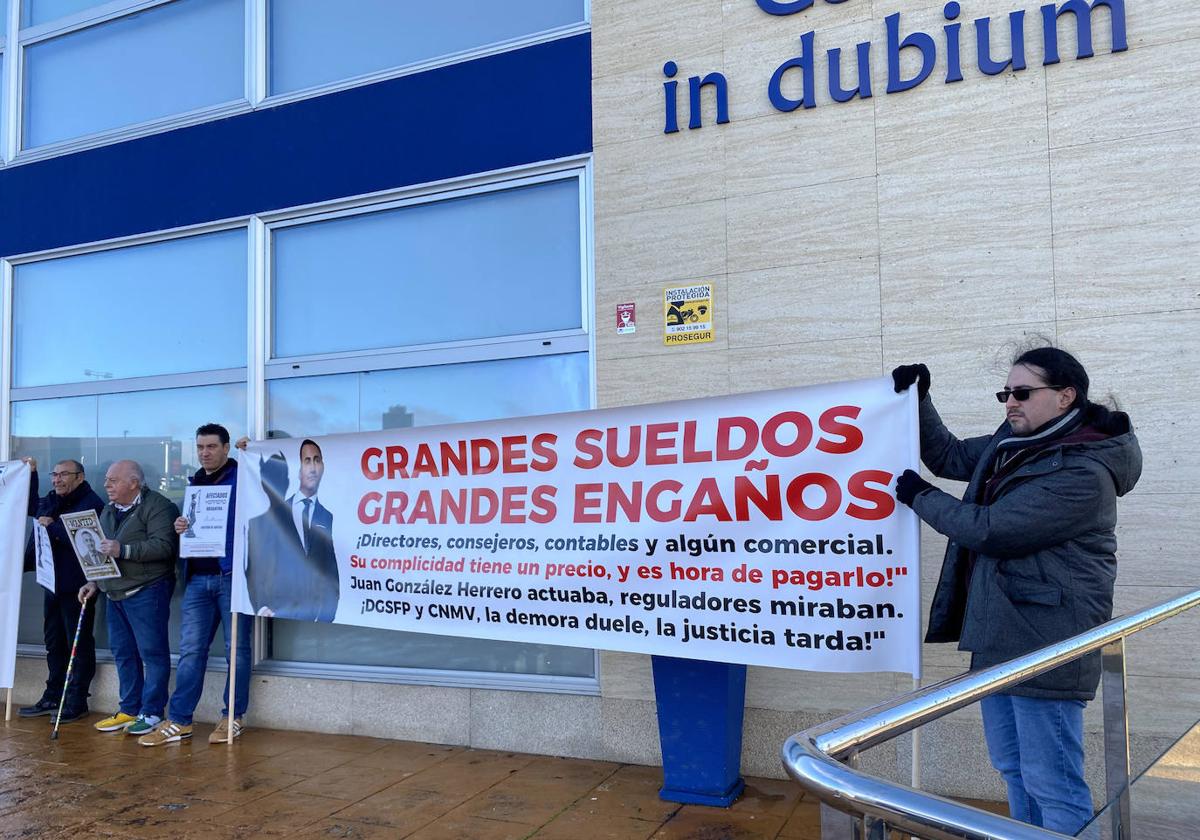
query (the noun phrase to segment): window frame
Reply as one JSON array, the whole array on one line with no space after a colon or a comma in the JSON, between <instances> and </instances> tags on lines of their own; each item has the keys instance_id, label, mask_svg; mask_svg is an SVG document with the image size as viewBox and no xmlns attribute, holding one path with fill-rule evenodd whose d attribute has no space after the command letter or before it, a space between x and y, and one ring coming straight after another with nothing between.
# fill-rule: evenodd
<instances>
[{"instance_id":1,"label":"window frame","mask_svg":"<svg viewBox=\"0 0 1200 840\"><path fill-rule=\"evenodd\" d=\"M266 438L267 381L328 373L351 373L567 353L587 352L588 406L594 408L597 402L596 355L593 309L594 295L593 162L591 153L533 165L514 167L400 189L139 235L11 256L0 261L0 461L11 457L13 403L21 401L242 382L246 383L246 428L255 440ZM559 180L575 180L579 186L581 327L576 329L408 347L279 359L270 357L272 231L281 228L508 189ZM13 389L12 323L15 269L20 265L238 229L247 229L247 367ZM297 662L267 658L267 619L256 618L253 642L255 669L261 674L409 685L528 691L596 696L600 691L600 650L593 649L593 677L584 677ZM18 645L18 656L44 657L44 650L38 645ZM209 670L224 673L225 663L212 660ZM111 661L111 653L98 651L99 661Z\"/></svg>"},{"instance_id":2,"label":"window frame","mask_svg":"<svg viewBox=\"0 0 1200 840\"><path fill-rule=\"evenodd\" d=\"M417 73L475 59L498 54L590 31L591 21L591 0L583 0L583 17L581 21L506 40L388 68L284 93L270 94L270 52L269 45L270 17L269 0L256 0L263 5L263 69L262 106L271 107Z\"/></svg>"},{"instance_id":3,"label":"window frame","mask_svg":"<svg viewBox=\"0 0 1200 840\"><path fill-rule=\"evenodd\" d=\"M325 373L357 372L569 352L584 352L589 349L587 325L590 309L586 295L587 285L581 283L588 275L588 231L582 221L587 210L583 168L549 168L545 171L501 181L492 179L476 184L435 191L406 191L391 200L345 204L320 212L302 215L290 214L263 214L268 238L266 254L267 302L267 379L310 376ZM328 221L365 216L380 212L505 191L531 185L575 180L579 197L580 226L579 241L581 292L580 327L561 330L531 332L502 336L387 347L375 349L286 356L272 355L274 311L274 235L276 231ZM497 345L511 345L497 355L488 351Z\"/></svg>"},{"instance_id":4,"label":"window frame","mask_svg":"<svg viewBox=\"0 0 1200 840\"><path fill-rule=\"evenodd\" d=\"M0 39L0 60L4 60L6 96L1 97L8 116L0 143L0 168L31 163L59 156L329 94L591 32L591 0L583 0L584 19L576 23L501 42L333 82L285 94L269 95L269 0L244 0L243 98L161 118L97 132L29 149L22 149L24 103L25 47L175 2L180 0L116 0L22 30L20 26L20 0L0 0L0 13L8 13L8 37Z\"/></svg>"},{"instance_id":5,"label":"window frame","mask_svg":"<svg viewBox=\"0 0 1200 840\"><path fill-rule=\"evenodd\" d=\"M16 111L16 122L5 128L9 136L6 146L12 150L11 163L31 162L60 155L244 113L252 109L251 73L250 63L258 57L249 40L254 33L248 7L257 0L244 0L243 23L243 94L241 99L232 100L111 129L107 129L26 149L23 145L25 115L24 102L27 48L178 2L172 0L113 0L115 1L19 31L15 46L14 73L18 99ZM7 0L16 10L14 16L19 22L19 7L21 0Z\"/></svg>"}]
</instances>

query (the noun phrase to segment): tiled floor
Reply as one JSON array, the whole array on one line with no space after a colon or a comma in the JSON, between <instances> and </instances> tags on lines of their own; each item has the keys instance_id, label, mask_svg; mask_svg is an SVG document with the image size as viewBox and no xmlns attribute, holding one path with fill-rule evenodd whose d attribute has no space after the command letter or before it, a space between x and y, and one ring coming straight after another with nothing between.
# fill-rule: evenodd
<instances>
[{"instance_id":1,"label":"tiled floor","mask_svg":"<svg viewBox=\"0 0 1200 840\"><path fill-rule=\"evenodd\" d=\"M250 729L233 747L207 745L208 726L198 725L193 741L153 749L140 747L130 738L96 733L90 725L91 720L62 726L59 740L50 742L48 718L0 723L0 838L181 838L249 838L267 836L433 840L646 840L753 840L757 838L818 839L818 804L803 799L795 783L749 777L745 796L729 810L666 803L657 798L661 769L366 738Z\"/></svg>"}]
</instances>

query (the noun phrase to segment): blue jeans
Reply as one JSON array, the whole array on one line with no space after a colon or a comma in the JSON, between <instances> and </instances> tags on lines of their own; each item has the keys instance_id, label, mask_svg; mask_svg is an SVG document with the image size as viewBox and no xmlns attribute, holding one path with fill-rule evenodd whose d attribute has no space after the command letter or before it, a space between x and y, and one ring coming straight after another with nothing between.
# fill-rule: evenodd
<instances>
[{"instance_id":1,"label":"blue jeans","mask_svg":"<svg viewBox=\"0 0 1200 840\"><path fill-rule=\"evenodd\" d=\"M981 701L985 736L992 764L1006 781L1011 818L1073 836L1093 815L1092 797L1084 777L1083 724L1084 701L1046 699L1007 695L993 695Z\"/></svg>"},{"instance_id":2,"label":"blue jeans","mask_svg":"<svg viewBox=\"0 0 1200 840\"><path fill-rule=\"evenodd\" d=\"M182 619L179 661L176 674L176 686L170 701L170 719L178 724L190 725L202 691L209 653L219 623L222 627L227 663L230 655L231 603L231 574L194 575L187 583L182 602ZM235 686L234 717L242 717L247 710L251 665L251 638L253 617L239 615L237 649L237 672ZM225 705L221 717L228 716L229 679L227 675L223 695Z\"/></svg>"},{"instance_id":3,"label":"blue jeans","mask_svg":"<svg viewBox=\"0 0 1200 840\"><path fill-rule=\"evenodd\" d=\"M120 711L129 715L162 716L166 704L171 668L168 629L170 602L174 587L174 576L167 576L143 587L133 595L122 600L109 600L107 614L108 641L115 660L119 679Z\"/></svg>"}]
</instances>

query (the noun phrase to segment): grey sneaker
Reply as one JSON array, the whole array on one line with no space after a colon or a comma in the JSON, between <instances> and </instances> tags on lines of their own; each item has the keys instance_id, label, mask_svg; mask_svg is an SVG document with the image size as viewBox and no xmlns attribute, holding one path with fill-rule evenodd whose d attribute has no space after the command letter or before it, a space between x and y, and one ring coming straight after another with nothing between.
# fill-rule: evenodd
<instances>
[{"instance_id":1,"label":"grey sneaker","mask_svg":"<svg viewBox=\"0 0 1200 840\"><path fill-rule=\"evenodd\" d=\"M125 734L136 737L148 734L154 730L162 720L159 716L149 715L140 715L126 728Z\"/></svg>"},{"instance_id":2,"label":"grey sneaker","mask_svg":"<svg viewBox=\"0 0 1200 840\"><path fill-rule=\"evenodd\" d=\"M232 740L229 736L229 721L228 717L222 717L208 739L210 744L226 743ZM242 717L234 718L233 725L233 739L239 738L242 733L243 729Z\"/></svg>"}]
</instances>

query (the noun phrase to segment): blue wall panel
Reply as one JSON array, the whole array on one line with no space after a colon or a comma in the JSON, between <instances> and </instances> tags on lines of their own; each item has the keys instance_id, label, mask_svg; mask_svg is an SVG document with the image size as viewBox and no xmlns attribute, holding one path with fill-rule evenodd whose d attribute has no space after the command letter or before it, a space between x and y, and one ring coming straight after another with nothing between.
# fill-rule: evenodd
<instances>
[{"instance_id":1,"label":"blue wall panel","mask_svg":"<svg viewBox=\"0 0 1200 840\"><path fill-rule=\"evenodd\" d=\"M0 171L0 256L32 252L262 212L588 152L591 148L590 37L581 35L323 96Z\"/></svg>"}]
</instances>

